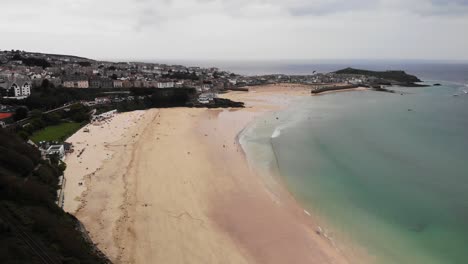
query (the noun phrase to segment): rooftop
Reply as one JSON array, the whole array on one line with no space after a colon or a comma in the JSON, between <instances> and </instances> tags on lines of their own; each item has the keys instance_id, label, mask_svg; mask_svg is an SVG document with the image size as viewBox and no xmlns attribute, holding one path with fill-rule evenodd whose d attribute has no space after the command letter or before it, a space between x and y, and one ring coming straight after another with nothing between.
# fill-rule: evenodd
<instances>
[{"instance_id":1,"label":"rooftop","mask_svg":"<svg viewBox=\"0 0 468 264\"><path fill-rule=\"evenodd\" d=\"M0 113L0 120L9 118L14 114L11 113Z\"/></svg>"}]
</instances>

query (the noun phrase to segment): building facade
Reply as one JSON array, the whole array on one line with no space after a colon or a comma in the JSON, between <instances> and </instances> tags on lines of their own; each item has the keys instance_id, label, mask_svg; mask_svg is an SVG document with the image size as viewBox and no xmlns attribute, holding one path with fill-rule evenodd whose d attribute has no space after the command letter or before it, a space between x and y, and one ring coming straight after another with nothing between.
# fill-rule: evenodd
<instances>
[{"instance_id":1,"label":"building facade","mask_svg":"<svg viewBox=\"0 0 468 264\"><path fill-rule=\"evenodd\" d=\"M175 84L173 81L161 81L157 83L157 88L174 88Z\"/></svg>"},{"instance_id":2,"label":"building facade","mask_svg":"<svg viewBox=\"0 0 468 264\"><path fill-rule=\"evenodd\" d=\"M123 81L119 80L114 80L113 83L113 88L123 88Z\"/></svg>"},{"instance_id":3,"label":"building facade","mask_svg":"<svg viewBox=\"0 0 468 264\"><path fill-rule=\"evenodd\" d=\"M53 145L49 147L46 152L47 156L56 155L61 159L63 159L65 155L65 152L64 145Z\"/></svg>"},{"instance_id":4,"label":"building facade","mask_svg":"<svg viewBox=\"0 0 468 264\"><path fill-rule=\"evenodd\" d=\"M7 97L22 99L29 97L31 94L32 80L25 75L14 73L7 73L5 74L0 74L0 92L2 96Z\"/></svg>"},{"instance_id":5,"label":"building facade","mask_svg":"<svg viewBox=\"0 0 468 264\"><path fill-rule=\"evenodd\" d=\"M87 78L86 77L72 76L74 77L69 77L63 80L63 87L68 88L89 88L89 82Z\"/></svg>"},{"instance_id":6,"label":"building facade","mask_svg":"<svg viewBox=\"0 0 468 264\"><path fill-rule=\"evenodd\" d=\"M93 78L89 80L89 88L113 88L114 84L113 80L106 78Z\"/></svg>"}]
</instances>

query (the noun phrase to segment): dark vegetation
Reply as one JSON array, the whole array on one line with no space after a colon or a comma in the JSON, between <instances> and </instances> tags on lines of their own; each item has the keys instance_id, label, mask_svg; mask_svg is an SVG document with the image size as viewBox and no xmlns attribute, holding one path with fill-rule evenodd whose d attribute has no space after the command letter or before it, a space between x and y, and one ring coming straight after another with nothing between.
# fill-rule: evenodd
<instances>
[{"instance_id":1,"label":"dark vegetation","mask_svg":"<svg viewBox=\"0 0 468 264\"><path fill-rule=\"evenodd\" d=\"M132 88L129 95L125 95L125 97L115 100L111 103L104 105L97 106L99 112L103 112L116 109L120 112L124 112L154 108L181 107L187 106L192 101L196 99L196 91L192 88L169 88L165 89L143 88ZM114 91L117 89L111 89Z\"/></svg>"},{"instance_id":2,"label":"dark vegetation","mask_svg":"<svg viewBox=\"0 0 468 264\"><path fill-rule=\"evenodd\" d=\"M171 70L168 74L164 75L163 74L163 78L175 79L184 80L191 80L195 81L199 80L199 77L193 72L194 73L182 72L171 72Z\"/></svg>"},{"instance_id":3,"label":"dark vegetation","mask_svg":"<svg viewBox=\"0 0 468 264\"><path fill-rule=\"evenodd\" d=\"M242 108L244 107L244 103L242 102L238 102L223 98L214 98L212 102L208 104L190 103L187 105L190 107L210 108L226 108L230 107L237 108Z\"/></svg>"},{"instance_id":4,"label":"dark vegetation","mask_svg":"<svg viewBox=\"0 0 468 264\"><path fill-rule=\"evenodd\" d=\"M33 88L32 93L28 98L22 100L10 99L0 99L0 103L8 105L18 105L25 106L30 110L34 109L38 109L44 111L51 110L69 103L73 102L77 102L83 100L93 100L97 97L103 92L101 89L74 89L59 87L54 87L48 80L44 80L41 86Z\"/></svg>"},{"instance_id":5,"label":"dark vegetation","mask_svg":"<svg viewBox=\"0 0 468 264\"><path fill-rule=\"evenodd\" d=\"M82 61L77 63L79 64L79 65L83 67L90 67L91 66L91 62L87 61Z\"/></svg>"},{"instance_id":6,"label":"dark vegetation","mask_svg":"<svg viewBox=\"0 0 468 264\"><path fill-rule=\"evenodd\" d=\"M12 59L15 60L22 61L22 63L26 66L30 66L28 67L35 66L42 67L44 68L51 67L51 64L46 60L42 58L36 58L32 57L24 58L19 54L15 54Z\"/></svg>"},{"instance_id":7,"label":"dark vegetation","mask_svg":"<svg viewBox=\"0 0 468 264\"><path fill-rule=\"evenodd\" d=\"M115 102L104 105L96 106L98 113L102 113L108 111L116 109L120 112L125 112L137 110L143 110L153 108L184 107L202 107L209 108L232 107L244 107L244 103L232 101L228 99L215 98L212 104L201 104L197 102L195 89L191 88L156 89L148 88L135 88L131 90L131 98L122 99L120 102Z\"/></svg>"},{"instance_id":8,"label":"dark vegetation","mask_svg":"<svg viewBox=\"0 0 468 264\"><path fill-rule=\"evenodd\" d=\"M146 108L157 107L170 107L185 106L188 102L196 97L196 91L192 88L169 88L165 89L145 88L133 88L129 89L125 88L117 89L115 88L111 89L97 88L77 89L71 88L55 87L46 80L40 87L34 88L32 94L26 99L21 100L5 99L0 99L0 103L8 105L18 105L25 106L29 109L39 109L43 111L54 109L73 102L86 101L91 101L98 97L105 97L109 96L109 93L122 92L130 92L130 96L145 96L150 98L145 104Z\"/></svg>"},{"instance_id":9,"label":"dark vegetation","mask_svg":"<svg viewBox=\"0 0 468 264\"><path fill-rule=\"evenodd\" d=\"M72 216L66 213L55 204L59 178L62 173L63 167L58 164L57 159L52 159L51 163L41 159L39 151L12 134L0 128L0 263L107 263L107 259L88 242L82 235L79 222Z\"/></svg>"},{"instance_id":10,"label":"dark vegetation","mask_svg":"<svg viewBox=\"0 0 468 264\"><path fill-rule=\"evenodd\" d=\"M374 77L379 78L390 81L393 81L406 84L413 84L422 81L414 75L410 75L403 71L374 71L364 70L351 68L348 68L334 72L337 74L346 74L361 75Z\"/></svg>"}]
</instances>

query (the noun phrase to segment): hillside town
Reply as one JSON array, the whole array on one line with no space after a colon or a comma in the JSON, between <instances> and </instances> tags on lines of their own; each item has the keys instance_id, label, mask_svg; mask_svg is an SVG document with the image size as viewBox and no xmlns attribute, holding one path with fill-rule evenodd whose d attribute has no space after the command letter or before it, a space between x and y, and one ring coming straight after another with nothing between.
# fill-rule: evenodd
<instances>
[{"instance_id":1,"label":"hillside town","mask_svg":"<svg viewBox=\"0 0 468 264\"><path fill-rule=\"evenodd\" d=\"M135 88L195 88L199 93L208 92L216 92L248 86L279 83L321 84L342 83L362 84L369 82L369 78L361 75L352 75L348 76L331 73L319 73L313 72L309 75L291 75L277 74L258 76L244 76L214 68L189 67L180 65L170 65L153 63L131 62L113 62L97 61L80 57L27 52L11 50L12 51L0 51L0 94L4 97L21 99L29 96L33 87L41 86L43 81L47 80L56 87L85 89L92 88L124 89Z\"/></svg>"},{"instance_id":2,"label":"hillside town","mask_svg":"<svg viewBox=\"0 0 468 264\"><path fill-rule=\"evenodd\" d=\"M132 62L106 62L71 56L55 55L17 51L0 51L0 86L2 90L2 96L21 98L29 96L32 87L40 86L45 79L57 87L72 88L174 88L182 87L195 88L200 92L214 89L221 90L232 87L235 83L238 76L215 68L186 67L179 65L172 65Z\"/></svg>"}]
</instances>

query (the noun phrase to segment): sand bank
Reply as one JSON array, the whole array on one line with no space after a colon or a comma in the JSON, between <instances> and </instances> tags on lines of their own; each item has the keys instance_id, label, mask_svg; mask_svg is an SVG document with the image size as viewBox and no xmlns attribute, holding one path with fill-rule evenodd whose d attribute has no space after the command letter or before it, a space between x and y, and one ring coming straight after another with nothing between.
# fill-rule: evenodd
<instances>
[{"instance_id":1,"label":"sand bank","mask_svg":"<svg viewBox=\"0 0 468 264\"><path fill-rule=\"evenodd\" d=\"M72 156L66 159L70 164L65 172L68 179L66 191L65 208L76 215L85 225L94 241L115 263L358 263L350 261L323 236L316 233L317 225L312 214L304 212L283 188L279 186L273 190L250 168L237 139L238 133L250 122L263 113L285 107L294 98L310 94L310 90L299 86L284 85L253 88L250 92L232 92L222 96L246 102L246 109L215 110L179 108L159 109L117 115L107 126L95 128L88 133L81 130L69 140L88 146L80 158ZM81 187L77 184L85 174L85 186ZM78 200L69 198L81 193Z\"/></svg>"}]
</instances>

